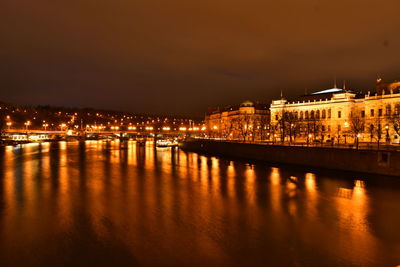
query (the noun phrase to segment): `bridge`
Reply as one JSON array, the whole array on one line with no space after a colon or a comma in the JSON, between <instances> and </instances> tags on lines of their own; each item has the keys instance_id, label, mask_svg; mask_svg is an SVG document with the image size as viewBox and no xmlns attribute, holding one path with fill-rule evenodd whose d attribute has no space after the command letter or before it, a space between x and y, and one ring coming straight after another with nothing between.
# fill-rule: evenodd
<instances>
[{"instance_id":1,"label":"bridge","mask_svg":"<svg viewBox=\"0 0 400 267\"><path fill-rule=\"evenodd\" d=\"M205 131L197 130L188 130L190 129L182 130L144 130L140 129L130 130L121 130L117 129L111 130L91 129L87 130L74 130L70 129L60 130L31 129L5 129L2 133L6 140L23 141L49 140L70 138L89 139L99 139L102 137L111 137L123 139L128 138L152 138L156 139L158 135L169 137L184 137L188 135L197 135Z\"/></svg>"}]
</instances>

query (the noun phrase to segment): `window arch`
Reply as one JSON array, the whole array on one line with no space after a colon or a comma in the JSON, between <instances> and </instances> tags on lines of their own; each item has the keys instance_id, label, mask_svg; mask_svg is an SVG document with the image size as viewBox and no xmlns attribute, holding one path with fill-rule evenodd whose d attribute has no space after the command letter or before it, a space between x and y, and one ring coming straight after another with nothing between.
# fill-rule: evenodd
<instances>
[{"instance_id":1,"label":"window arch","mask_svg":"<svg viewBox=\"0 0 400 267\"><path fill-rule=\"evenodd\" d=\"M303 111L300 111L300 120L303 120Z\"/></svg>"},{"instance_id":2,"label":"window arch","mask_svg":"<svg viewBox=\"0 0 400 267\"><path fill-rule=\"evenodd\" d=\"M313 109L311 112L311 119L314 119L315 117L315 113Z\"/></svg>"},{"instance_id":3,"label":"window arch","mask_svg":"<svg viewBox=\"0 0 400 267\"><path fill-rule=\"evenodd\" d=\"M305 119L308 119L309 117L309 112L307 111L305 111Z\"/></svg>"},{"instance_id":4,"label":"window arch","mask_svg":"<svg viewBox=\"0 0 400 267\"><path fill-rule=\"evenodd\" d=\"M319 119L320 117L320 110L317 110L316 113L316 119Z\"/></svg>"},{"instance_id":5,"label":"window arch","mask_svg":"<svg viewBox=\"0 0 400 267\"><path fill-rule=\"evenodd\" d=\"M326 117L326 111L324 110L322 110L322 119L325 119Z\"/></svg>"}]
</instances>

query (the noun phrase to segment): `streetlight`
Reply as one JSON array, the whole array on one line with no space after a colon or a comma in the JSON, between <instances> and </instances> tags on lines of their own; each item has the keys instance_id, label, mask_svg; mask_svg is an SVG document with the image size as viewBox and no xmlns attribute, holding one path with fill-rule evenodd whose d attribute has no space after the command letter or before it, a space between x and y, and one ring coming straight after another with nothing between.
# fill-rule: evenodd
<instances>
[{"instance_id":1,"label":"streetlight","mask_svg":"<svg viewBox=\"0 0 400 267\"><path fill-rule=\"evenodd\" d=\"M42 125L46 132L48 125L47 123L43 123Z\"/></svg>"},{"instance_id":2,"label":"streetlight","mask_svg":"<svg viewBox=\"0 0 400 267\"><path fill-rule=\"evenodd\" d=\"M347 129L349 127L349 123L346 121L344 124L345 129ZM344 139L345 137L345 145L347 143L347 139L346 141L347 135L347 130L345 130Z\"/></svg>"},{"instance_id":3,"label":"streetlight","mask_svg":"<svg viewBox=\"0 0 400 267\"><path fill-rule=\"evenodd\" d=\"M23 124L26 126L26 130L28 130L28 128L31 124L31 122L29 120Z\"/></svg>"},{"instance_id":4,"label":"streetlight","mask_svg":"<svg viewBox=\"0 0 400 267\"><path fill-rule=\"evenodd\" d=\"M389 131L389 126L387 125L385 126L386 132L386 142L389 143L390 142Z\"/></svg>"},{"instance_id":5,"label":"streetlight","mask_svg":"<svg viewBox=\"0 0 400 267\"><path fill-rule=\"evenodd\" d=\"M359 132L356 136L356 146L358 150L359 144L359 140L361 136L361 135Z\"/></svg>"},{"instance_id":6,"label":"streetlight","mask_svg":"<svg viewBox=\"0 0 400 267\"><path fill-rule=\"evenodd\" d=\"M12 122L7 122L6 124L8 127L8 129L9 131L12 124Z\"/></svg>"}]
</instances>

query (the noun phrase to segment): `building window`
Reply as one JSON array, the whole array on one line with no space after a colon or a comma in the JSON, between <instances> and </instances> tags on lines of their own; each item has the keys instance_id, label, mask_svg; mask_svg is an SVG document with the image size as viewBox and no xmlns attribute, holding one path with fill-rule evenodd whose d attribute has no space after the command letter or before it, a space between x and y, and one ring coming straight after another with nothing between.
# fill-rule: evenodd
<instances>
[{"instance_id":1,"label":"building window","mask_svg":"<svg viewBox=\"0 0 400 267\"><path fill-rule=\"evenodd\" d=\"M341 118L341 111L338 111L338 118Z\"/></svg>"},{"instance_id":2,"label":"building window","mask_svg":"<svg viewBox=\"0 0 400 267\"><path fill-rule=\"evenodd\" d=\"M365 116L365 111L363 111L365 110L361 111L361 117L364 118Z\"/></svg>"},{"instance_id":3,"label":"building window","mask_svg":"<svg viewBox=\"0 0 400 267\"><path fill-rule=\"evenodd\" d=\"M330 133L331 129L330 125L328 125L328 126L328 130Z\"/></svg>"},{"instance_id":4,"label":"building window","mask_svg":"<svg viewBox=\"0 0 400 267\"><path fill-rule=\"evenodd\" d=\"M371 109L370 112L370 116L373 117L374 117L374 109Z\"/></svg>"},{"instance_id":5,"label":"building window","mask_svg":"<svg viewBox=\"0 0 400 267\"><path fill-rule=\"evenodd\" d=\"M277 113L275 116L275 120L279 121L277 120L279 120Z\"/></svg>"},{"instance_id":6,"label":"building window","mask_svg":"<svg viewBox=\"0 0 400 267\"><path fill-rule=\"evenodd\" d=\"M303 111L300 111L300 120L303 120Z\"/></svg>"},{"instance_id":7,"label":"building window","mask_svg":"<svg viewBox=\"0 0 400 267\"><path fill-rule=\"evenodd\" d=\"M316 113L316 118L319 119L320 119L320 110L317 110Z\"/></svg>"},{"instance_id":8,"label":"building window","mask_svg":"<svg viewBox=\"0 0 400 267\"><path fill-rule=\"evenodd\" d=\"M322 130L324 133L325 129L325 126L323 124L322 126Z\"/></svg>"},{"instance_id":9,"label":"building window","mask_svg":"<svg viewBox=\"0 0 400 267\"><path fill-rule=\"evenodd\" d=\"M308 111L305 111L305 119L308 119L309 118L308 113Z\"/></svg>"},{"instance_id":10,"label":"building window","mask_svg":"<svg viewBox=\"0 0 400 267\"><path fill-rule=\"evenodd\" d=\"M395 107L395 115L399 115L400 111L400 104L396 104Z\"/></svg>"},{"instance_id":11,"label":"building window","mask_svg":"<svg viewBox=\"0 0 400 267\"><path fill-rule=\"evenodd\" d=\"M313 111L311 111L311 119L314 119L315 115L314 117L315 112Z\"/></svg>"},{"instance_id":12,"label":"building window","mask_svg":"<svg viewBox=\"0 0 400 267\"><path fill-rule=\"evenodd\" d=\"M322 119L325 119L326 117L326 111L324 110L322 110Z\"/></svg>"},{"instance_id":13,"label":"building window","mask_svg":"<svg viewBox=\"0 0 400 267\"><path fill-rule=\"evenodd\" d=\"M383 113L382 109L378 109L378 116L382 116L383 114Z\"/></svg>"},{"instance_id":14,"label":"building window","mask_svg":"<svg viewBox=\"0 0 400 267\"><path fill-rule=\"evenodd\" d=\"M337 125L338 132L339 131L341 131L341 125Z\"/></svg>"},{"instance_id":15,"label":"building window","mask_svg":"<svg viewBox=\"0 0 400 267\"><path fill-rule=\"evenodd\" d=\"M386 115L389 116L391 115L391 105L387 105L386 108Z\"/></svg>"},{"instance_id":16,"label":"building window","mask_svg":"<svg viewBox=\"0 0 400 267\"><path fill-rule=\"evenodd\" d=\"M329 109L328 112L328 118L331 118L331 109Z\"/></svg>"}]
</instances>

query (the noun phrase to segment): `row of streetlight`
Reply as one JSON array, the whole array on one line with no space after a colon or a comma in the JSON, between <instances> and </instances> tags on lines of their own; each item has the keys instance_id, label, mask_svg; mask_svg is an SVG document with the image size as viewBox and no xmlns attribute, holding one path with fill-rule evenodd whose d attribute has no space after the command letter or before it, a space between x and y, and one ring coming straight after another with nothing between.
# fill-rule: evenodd
<instances>
[{"instance_id":1,"label":"row of streetlight","mask_svg":"<svg viewBox=\"0 0 400 267\"><path fill-rule=\"evenodd\" d=\"M180 126L179 131L198 131L200 130L205 131L206 129L205 127L199 128L201 127L191 127L189 128L185 127L181 127ZM104 130L107 126L99 125L101 126L93 125L86 125L86 129ZM31 121L26 121L24 124L26 130L28 130L30 125L32 125ZM61 131L67 127L67 124L63 123L59 125ZM49 126L49 123L43 123L42 126L46 131ZM110 126L111 131L112 130L118 130L121 128L118 126ZM145 127L145 130L149 131L153 131L154 127L150 126L146 126L148 127ZM166 126L161 128L164 131L170 131L171 127ZM138 128L134 126L128 126L127 129L130 130L135 130ZM5 124L9 127L8 128L9 130L12 125L12 121L11 123L10 121ZM75 124L75 128L79 128L79 126Z\"/></svg>"}]
</instances>

